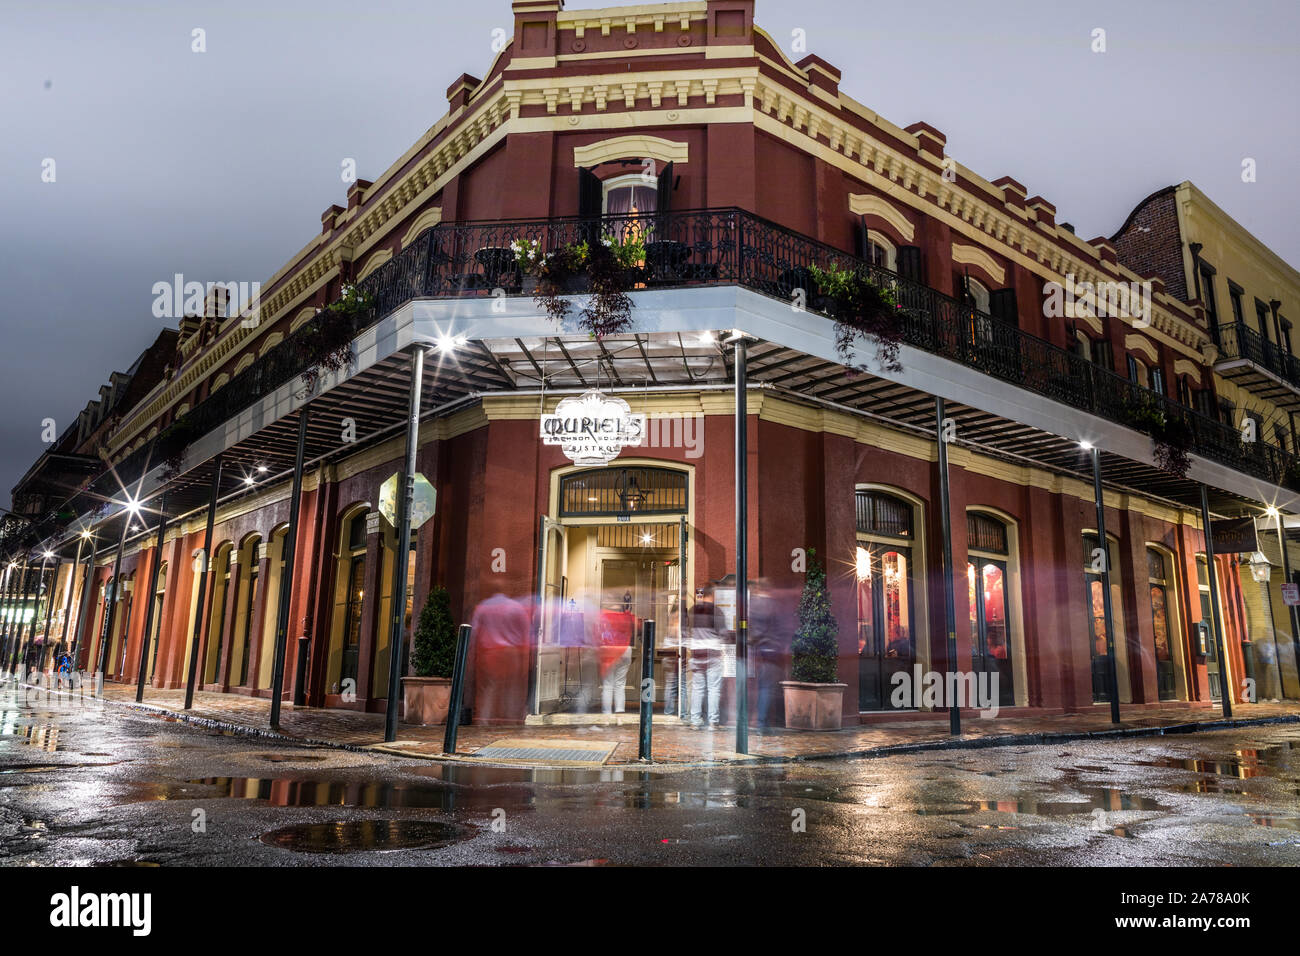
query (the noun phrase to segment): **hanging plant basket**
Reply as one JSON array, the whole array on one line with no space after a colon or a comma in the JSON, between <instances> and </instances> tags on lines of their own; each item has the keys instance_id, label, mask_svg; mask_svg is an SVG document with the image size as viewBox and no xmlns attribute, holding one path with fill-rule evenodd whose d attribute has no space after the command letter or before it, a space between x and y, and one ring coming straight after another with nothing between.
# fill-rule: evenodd
<instances>
[{"instance_id":1,"label":"hanging plant basket","mask_svg":"<svg viewBox=\"0 0 1300 956\"><path fill-rule=\"evenodd\" d=\"M814 304L835 319L836 349L844 364L852 366L855 347L860 337L875 341L877 361L883 369L895 372L903 371L898 354L904 339L903 315L892 291L876 284L860 272L833 264L827 270L814 265L808 270L818 294Z\"/></svg>"},{"instance_id":2,"label":"hanging plant basket","mask_svg":"<svg viewBox=\"0 0 1300 956\"><path fill-rule=\"evenodd\" d=\"M370 312L374 297L354 285L344 286L342 296L317 314L307 326L295 337L301 362L305 367L300 376L309 393L314 392L324 375L349 369L354 361L351 345L362 315Z\"/></svg>"},{"instance_id":3,"label":"hanging plant basket","mask_svg":"<svg viewBox=\"0 0 1300 956\"><path fill-rule=\"evenodd\" d=\"M1138 400L1123 405L1120 416L1126 425L1150 435L1154 443L1153 463L1163 471L1181 478L1186 476L1190 467L1190 452L1194 443L1194 434L1189 423L1179 418L1171 418L1156 404Z\"/></svg>"},{"instance_id":4,"label":"hanging plant basket","mask_svg":"<svg viewBox=\"0 0 1300 956\"><path fill-rule=\"evenodd\" d=\"M510 244L522 275L535 278L535 302L559 327L575 324L596 340L630 329L632 302L628 293L644 280L645 247L640 237L621 240L603 235L597 244L584 241L569 243L550 253L543 253L537 240L521 239ZM574 303L564 297L583 293L589 294L585 304L574 314Z\"/></svg>"}]
</instances>

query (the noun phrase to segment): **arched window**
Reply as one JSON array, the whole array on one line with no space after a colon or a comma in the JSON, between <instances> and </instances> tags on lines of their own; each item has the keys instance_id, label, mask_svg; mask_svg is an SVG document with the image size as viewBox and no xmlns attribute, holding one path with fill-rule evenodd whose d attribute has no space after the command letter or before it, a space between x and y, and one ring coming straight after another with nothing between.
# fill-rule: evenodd
<instances>
[{"instance_id":1,"label":"arched window","mask_svg":"<svg viewBox=\"0 0 1300 956\"><path fill-rule=\"evenodd\" d=\"M855 493L857 606L859 665L859 711L894 709L892 676L898 672L910 673L916 655L915 636L916 612L914 598L914 506L906 500L883 491L860 489ZM906 701L902 709L917 706L918 701Z\"/></svg>"},{"instance_id":2,"label":"arched window","mask_svg":"<svg viewBox=\"0 0 1300 956\"><path fill-rule=\"evenodd\" d=\"M232 647L232 655L237 657L237 666L233 664L230 679L231 686L250 686L250 658L252 643L257 633L254 616L260 583L261 539L259 535L251 535L244 543L240 550L239 597L234 625L235 643Z\"/></svg>"},{"instance_id":3,"label":"arched window","mask_svg":"<svg viewBox=\"0 0 1300 956\"><path fill-rule=\"evenodd\" d=\"M999 706L1008 706L1014 704L1013 665L1010 603L1010 562L1011 558L1008 526L1000 518L985 512L969 511L967 515L968 549L967 575L972 667L978 673L997 674Z\"/></svg>"},{"instance_id":4,"label":"arched window","mask_svg":"<svg viewBox=\"0 0 1300 956\"><path fill-rule=\"evenodd\" d=\"M658 191L656 183L652 180L648 184L640 173L615 177L604 181L602 185L602 212L608 215L632 215L655 212L657 207Z\"/></svg>"},{"instance_id":5,"label":"arched window","mask_svg":"<svg viewBox=\"0 0 1300 956\"><path fill-rule=\"evenodd\" d=\"M356 689L359 672L359 655L365 593L368 506L361 506L346 514L343 519L340 537L339 560L337 572L328 684L331 695L343 692L345 681L353 681L352 687Z\"/></svg>"},{"instance_id":6,"label":"arched window","mask_svg":"<svg viewBox=\"0 0 1300 956\"><path fill-rule=\"evenodd\" d=\"M1105 590L1103 574L1108 572L1113 589L1119 570L1114 540L1107 540L1107 547L1103 550L1095 533L1085 533L1083 537L1084 568L1089 619L1089 638L1092 678L1092 694L1094 703L1109 702L1108 644L1105 617ZM1118 649L1122 633L1117 618L1113 623L1112 637ZM1115 603L1112 599L1112 615L1116 616Z\"/></svg>"},{"instance_id":7,"label":"arched window","mask_svg":"<svg viewBox=\"0 0 1300 956\"><path fill-rule=\"evenodd\" d=\"M892 271L897 271L897 250L893 243L874 231L869 234L867 242L867 259L873 265Z\"/></svg>"},{"instance_id":8,"label":"arched window","mask_svg":"<svg viewBox=\"0 0 1300 956\"><path fill-rule=\"evenodd\" d=\"M157 666L163 611L167 581L168 564L164 562L159 569L157 584L153 600L152 632L148 638L151 643L151 648L147 674L147 679L152 681Z\"/></svg>"},{"instance_id":9,"label":"arched window","mask_svg":"<svg viewBox=\"0 0 1300 956\"><path fill-rule=\"evenodd\" d=\"M1177 700L1174 645L1177 633L1175 628L1177 608L1173 603L1175 593L1172 560L1164 553L1148 546L1147 556L1149 597L1153 627L1158 693L1159 700Z\"/></svg>"},{"instance_id":10,"label":"arched window","mask_svg":"<svg viewBox=\"0 0 1300 956\"><path fill-rule=\"evenodd\" d=\"M203 683L207 685L218 685L223 683L222 666L222 657L224 645L229 636L225 628L228 597L232 594L232 563L235 568L234 587L238 586L238 559L232 542L225 542L216 550L212 568L215 582L212 587L212 602L209 611L207 650L204 662Z\"/></svg>"}]
</instances>

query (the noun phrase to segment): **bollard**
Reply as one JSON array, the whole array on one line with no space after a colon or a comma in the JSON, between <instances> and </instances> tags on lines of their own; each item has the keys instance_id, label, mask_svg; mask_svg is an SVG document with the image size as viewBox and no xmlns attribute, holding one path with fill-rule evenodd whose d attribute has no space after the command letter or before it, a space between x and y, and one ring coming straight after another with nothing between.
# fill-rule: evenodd
<instances>
[{"instance_id":1,"label":"bollard","mask_svg":"<svg viewBox=\"0 0 1300 956\"><path fill-rule=\"evenodd\" d=\"M643 638L639 717L639 760L651 761L652 737L652 722L654 699L655 622L647 619L643 624Z\"/></svg>"},{"instance_id":2,"label":"bollard","mask_svg":"<svg viewBox=\"0 0 1300 956\"><path fill-rule=\"evenodd\" d=\"M454 663L443 750L444 754L455 755L458 729L461 716L465 676L471 632L471 626L463 623L459 629Z\"/></svg>"}]
</instances>

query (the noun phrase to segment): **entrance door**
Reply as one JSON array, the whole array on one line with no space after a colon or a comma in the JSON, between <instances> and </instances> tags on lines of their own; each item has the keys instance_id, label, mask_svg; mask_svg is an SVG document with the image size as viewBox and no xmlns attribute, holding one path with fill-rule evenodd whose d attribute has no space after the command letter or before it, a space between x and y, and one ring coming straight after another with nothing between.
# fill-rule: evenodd
<instances>
[{"instance_id":1,"label":"entrance door","mask_svg":"<svg viewBox=\"0 0 1300 956\"><path fill-rule=\"evenodd\" d=\"M914 635L914 613L911 549L903 546L875 545L863 549L865 559L861 555L858 584L859 662L859 711L896 709L890 701L894 675L900 672L910 676L915 658Z\"/></svg>"},{"instance_id":2,"label":"entrance door","mask_svg":"<svg viewBox=\"0 0 1300 956\"><path fill-rule=\"evenodd\" d=\"M1206 663L1208 687L1211 700L1220 702L1222 695L1222 687L1220 663L1218 656L1218 643L1214 638L1214 630L1210 597L1208 589L1200 591L1201 619L1207 623L1209 636L1207 643Z\"/></svg>"},{"instance_id":3,"label":"entrance door","mask_svg":"<svg viewBox=\"0 0 1300 956\"><path fill-rule=\"evenodd\" d=\"M1010 706L1014 703L1013 676L1009 647L1010 633L1006 601L1007 579L1007 567L1005 562L979 558L976 564L968 562L969 601L972 636L972 667L976 673L998 674L998 706Z\"/></svg>"},{"instance_id":4,"label":"entrance door","mask_svg":"<svg viewBox=\"0 0 1300 956\"><path fill-rule=\"evenodd\" d=\"M1101 574L1087 573L1085 577L1087 582L1090 617L1089 631L1090 641L1092 696L1094 703L1109 702L1108 681L1108 653L1104 609L1104 584Z\"/></svg>"},{"instance_id":5,"label":"entrance door","mask_svg":"<svg viewBox=\"0 0 1300 956\"><path fill-rule=\"evenodd\" d=\"M544 516L540 519L538 576L537 583L536 658L531 678L530 699L533 713L545 713L564 709L574 698L573 678L581 680L580 657L570 649L581 649L584 639L580 611L565 608L569 596L566 592L567 534L565 527Z\"/></svg>"}]
</instances>

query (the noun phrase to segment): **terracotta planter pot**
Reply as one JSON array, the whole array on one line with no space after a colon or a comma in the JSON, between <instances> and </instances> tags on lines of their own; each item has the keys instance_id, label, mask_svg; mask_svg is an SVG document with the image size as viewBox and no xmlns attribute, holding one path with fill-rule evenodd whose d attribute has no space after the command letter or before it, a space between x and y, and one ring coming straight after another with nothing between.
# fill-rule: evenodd
<instances>
[{"instance_id":1,"label":"terracotta planter pot","mask_svg":"<svg viewBox=\"0 0 1300 956\"><path fill-rule=\"evenodd\" d=\"M840 683L812 683L792 681L782 681L785 710L785 726L789 729L823 730L840 729L842 725L842 698L847 685Z\"/></svg>"},{"instance_id":2,"label":"terracotta planter pot","mask_svg":"<svg viewBox=\"0 0 1300 956\"><path fill-rule=\"evenodd\" d=\"M404 705L403 723L426 725L446 724L452 683L450 678L440 678L402 677L402 682Z\"/></svg>"}]
</instances>

